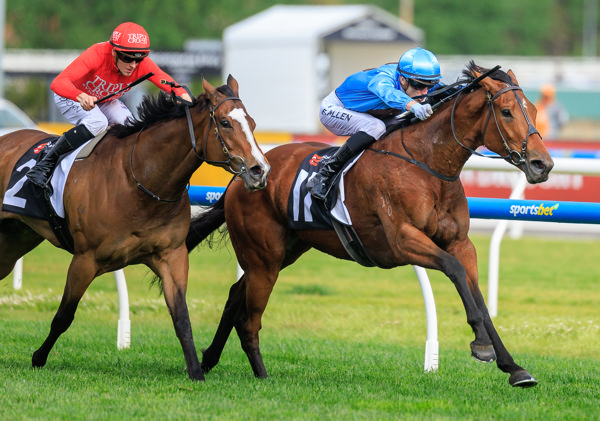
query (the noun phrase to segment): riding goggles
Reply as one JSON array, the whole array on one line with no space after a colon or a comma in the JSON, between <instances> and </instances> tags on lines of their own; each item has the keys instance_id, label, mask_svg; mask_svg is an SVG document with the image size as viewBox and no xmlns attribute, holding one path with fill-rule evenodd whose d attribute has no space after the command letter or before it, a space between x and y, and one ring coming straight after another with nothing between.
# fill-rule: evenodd
<instances>
[{"instance_id":1,"label":"riding goggles","mask_svg":"<svg viewBox=\"0 0 600 421\"><path fill-rule=\"evenodd\" d=\"M139 63L144 60L144 58L149 54L147 53L135 53L135 56L123 53L124 52L116 51L118 59L127 64L134 62Z\"/></svg>"},{"instance_id":2,"label":"riding goggles","mask_svg":"<svg viewBox=\"0 0 600 421\"><path fill-rule=\"evenodd\" d=\"M427 81L412 79L407 79L407 80L410 86L416 90L421 90L432 87L434 83Z\"/></svg>"}]
</instances>

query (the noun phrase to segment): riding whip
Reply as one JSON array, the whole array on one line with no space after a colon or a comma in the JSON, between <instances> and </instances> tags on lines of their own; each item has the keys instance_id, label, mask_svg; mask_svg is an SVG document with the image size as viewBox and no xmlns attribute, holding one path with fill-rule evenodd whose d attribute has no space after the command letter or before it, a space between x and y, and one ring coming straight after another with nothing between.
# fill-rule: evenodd
<instances>
[{"instance_id":1,"label":"riding whip","mask_svg":"<svg viewBox=\"0 0 600 421\"><path fill-rule=\"evenodd\" d=\"M145 75L139 78L125 87L118 91L104 97L95 101L94 104L98 104L122 92L131 88L140 83L153 76L155 74L152 72L150 72Z\"/></svg>"}]
</instances>

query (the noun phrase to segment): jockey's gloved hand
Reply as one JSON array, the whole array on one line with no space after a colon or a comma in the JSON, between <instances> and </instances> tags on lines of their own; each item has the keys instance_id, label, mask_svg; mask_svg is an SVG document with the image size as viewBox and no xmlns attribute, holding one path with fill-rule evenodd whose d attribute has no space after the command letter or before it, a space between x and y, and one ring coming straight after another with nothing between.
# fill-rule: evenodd
<instances>
[{"instance_id":1,"label":"jockey's gloved hand","mask_svg":"<svg viewBox=\"0 0 600 421\"><path fill-rule=\"evenodd\" d=\"M430 104L425 104L415 103L411 108L410 110L415 116L421 120L424 120L428 118L433 114L433 110Z\"/></svg>"}]
</instances>

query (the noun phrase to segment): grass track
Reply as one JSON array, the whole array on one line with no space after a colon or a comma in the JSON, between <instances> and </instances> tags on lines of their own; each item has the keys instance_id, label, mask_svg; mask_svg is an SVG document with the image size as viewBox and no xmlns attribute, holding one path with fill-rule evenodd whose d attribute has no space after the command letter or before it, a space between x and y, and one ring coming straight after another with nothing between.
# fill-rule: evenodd
<instances>
[{"instance_id":1,"label":"grass track","mask_svg":"<svg viewBox=\"0 0 600 421\"><path fill-rule=\"evenodd\" d=\"M116 348L118 304L113 275L102 276L93 283L81 303L72 328L60 338L43 369L31 369L31 354L44 340L61 296L69 255L45 244L26 257L24 289L14 292L10 277L0 282L0 419L319 419L504 419L598 419L600 403L600 290L599 241L528 239L503 241L500 278L499 316L493 321L512 355L541 382L537 388L522 390L508 386L508 375L499 371L495 364L482 365L469 357L468 343L473 339L460 300L450 281L440 274L429 272L436 300L440 345L440 371L427 374L422 373L426 328L423 304L418 283L410 267L390 270L368 269L312 251L281 275L263 319L261 346L270 379L256 380L235 336L227 344L220 364L208 375L205 384L187 381L183 356L165 305L145 267L127 267L132 326L132 348L120 352ZM228 249L192 253L188 300L197 348L210 344L229 288L235 277L235 259ZM485 297L489 237L475 236Z\"/></svg>"}]
</instances>

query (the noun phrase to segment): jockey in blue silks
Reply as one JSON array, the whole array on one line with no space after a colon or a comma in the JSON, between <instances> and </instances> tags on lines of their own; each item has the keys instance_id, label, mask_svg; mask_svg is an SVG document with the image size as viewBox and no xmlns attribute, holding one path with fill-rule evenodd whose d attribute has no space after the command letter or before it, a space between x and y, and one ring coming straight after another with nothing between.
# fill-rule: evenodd
<instances>
[{"instance_id":1,"label":"jockey in blue silks","mask_svg":"<svg viewBox=\"0 0 600 421\"><path fill-rule=\"evenodd\" d=\"M397 110L401 112L409 111L421 120L425 120L434 112L429 104L423 104L411 98L426 94L436 87L441 78L439 62L433 53L421 48L413 48L403 54L398 63L386 64L377 68L358 72L349 76L340 86L323 99L320 109L320 120L325 127L337 136L350 136L332 157L324 157L325 165L307 181L307 187L313 197L324 201L331 186L331 181L344 165L348 161L381 137L386 132L386 124L379 118L374 116L381 112Z\"/></svg>"}]
</instances>

